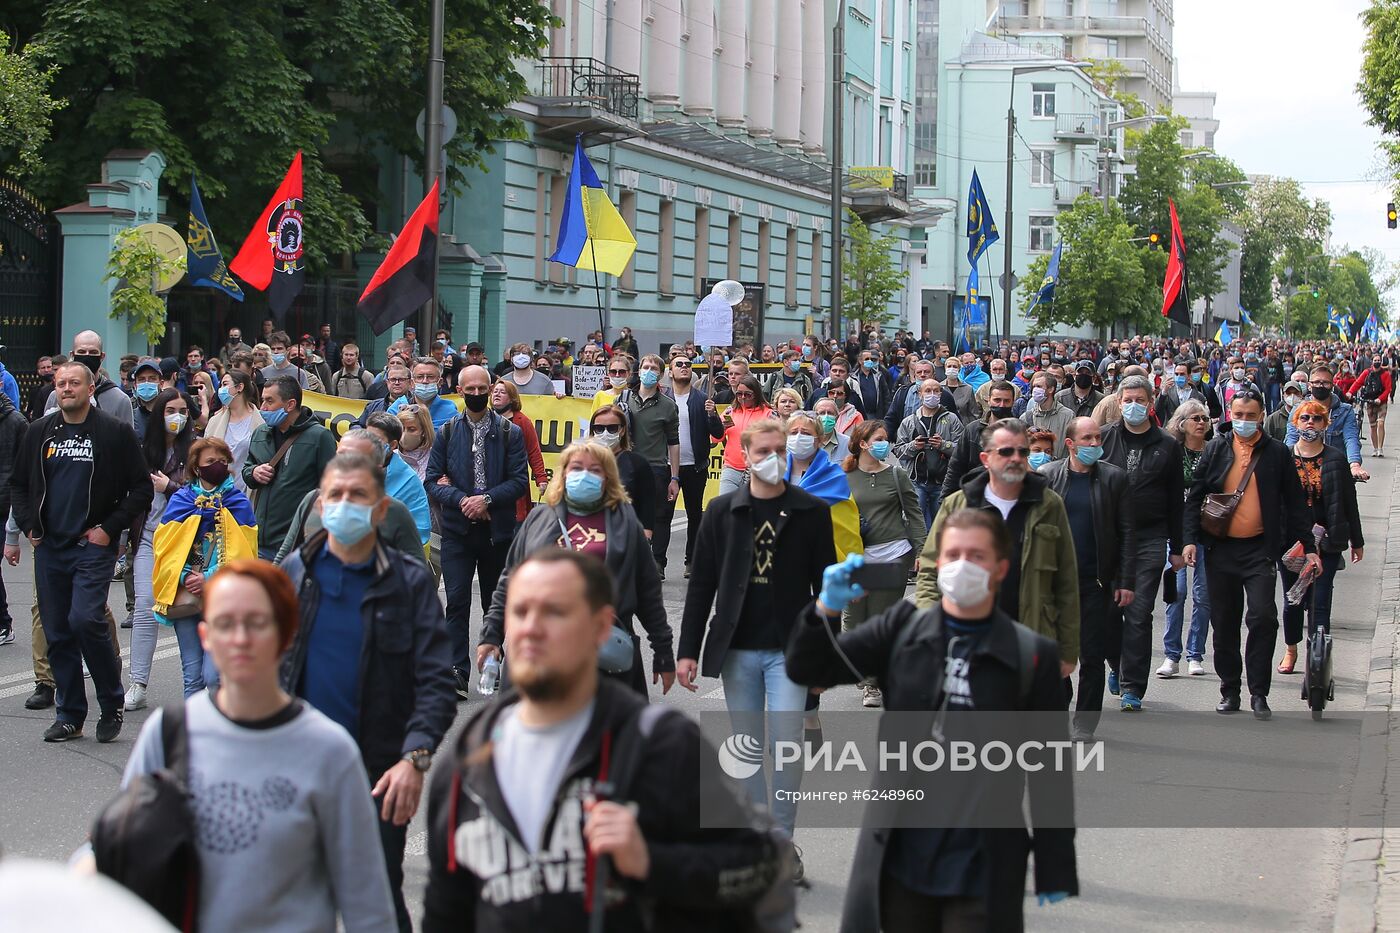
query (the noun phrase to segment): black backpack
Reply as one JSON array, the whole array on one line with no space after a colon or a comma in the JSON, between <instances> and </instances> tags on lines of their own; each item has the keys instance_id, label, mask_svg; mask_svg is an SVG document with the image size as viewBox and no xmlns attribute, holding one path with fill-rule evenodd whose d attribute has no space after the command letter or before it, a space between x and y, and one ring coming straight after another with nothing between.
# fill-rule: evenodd
<instances>
[{"instance_id":1,"label":"black backpack","mask_svg":"<svg viewBox=\"0 0 1400 933\"><path fill-rule=\"evenodd\" d=\"M99 813L91 832L91 844L99 871L142 898L182 933L197 931L200 874L196 824L188 793L188 745L184 704L180 703L162 708L161 737L166 767L149 774L137 776Z\"/></svg>"},{"instance_id":2,"label":"black backpack","mask_svg":"<svg viewBox=\"0 0 1400 933\"><path fill-rule=\"evenodd\" d=\"M1382 378L1378 369L1372 368L1367 375L1360 394L1361 399L1368 402L1377 401L1381 396L1384 390Z\"/></svg>"}]
</instances>

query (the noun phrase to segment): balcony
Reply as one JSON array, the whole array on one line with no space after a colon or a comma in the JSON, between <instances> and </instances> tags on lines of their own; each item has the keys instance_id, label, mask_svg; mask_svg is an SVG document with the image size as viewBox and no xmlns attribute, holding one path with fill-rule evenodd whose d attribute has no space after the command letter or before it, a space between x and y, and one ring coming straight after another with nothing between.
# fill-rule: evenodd
<instances>
[{"instance_id":1,"label":"balcony","mask_svg":"<svg viewBox=\"0 0 1400 933\"><path fill-rule=\"evenodd\" d=\"M1073 205L1078 198L1085 194L1097 196L1097 185L1061 181L1056 183L1054 189L1054 200L1057 207L1067 208Z\"/></svg>"},{"instance_id":2,"label":"balcony","mask_svg":"<svg viewBox=\"0 0 1400 933\"><path fill-rule=\"evenodd\" d=\"M845 176L844 191L851 204L851 208L867 225L901 218L910 214L910 205L907 176L894 172L892 168L880 166L867 167L852 167Z\"/></svg>"},{"instance_id":3,"label":"balcony","mask_svg":"<svg viewBox=\"0 0 1400 933\"><path fill-rule=\"evenodd\" d=\"M592 137L594 142L618 141L640 135L639 117L640 87L639 77L616 69L594 59L550 57L537 62L536 74L526 99L538 108L537 122L541 135L565 139L581 134Z\"/></svg>"},{"instance_id":4,"label":"balcony","mask_svg":"<svg viewBox=\"0 0 1400 933\"><path fill-rule=\"evenodd\" d=\"M1056 140L1077 144L1095 144L1100 138L1100 126L1098 115L1093 113L1058 113L1055 118L1054 136Z\"/></svg>"}]
</instances>

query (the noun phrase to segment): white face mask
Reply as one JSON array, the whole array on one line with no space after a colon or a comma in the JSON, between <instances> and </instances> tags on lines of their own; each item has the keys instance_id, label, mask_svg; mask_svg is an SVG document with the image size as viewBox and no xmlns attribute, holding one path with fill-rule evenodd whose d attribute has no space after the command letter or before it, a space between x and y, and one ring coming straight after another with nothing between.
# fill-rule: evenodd
<instances>
[{"instance_id":1,"label":"white face mask","mask_svg":"<svg viewBox=\"0 0 1400 933\"><path fill-rule=\"evenodd\" d=\"M611 449L615 448L619 445L621 438L620 429L614 429L611 431L602 431L591 436L591 440L601 444Z\"/></svg>"},{"instance_id":2,"label":"white face mask","mask_svg":"<svg viewBox=\"0 0 1400 933\"><path fill-rule=\"evenodd\" d=\"M810 435L802 434L794 434L789 436L787 448L789 453L797 460L806 460L810 458L816 449L816 438Z\"/></svg>"},{"instance_id":3,"label":"white face mask","mask_svg":"<svg viewBox=\"0 0 1400 933\"><path fill-rule=\"evenodd\" d=\"M517 369L525 369L531 365L531 356L524 354L516 354L512 359L513 366Z\"/></svg>"},{"instance_id":4,"label":"white face mask","mask_svg":"<svg viewBox=\"0 0 1400 933\"><path fill-rule=\"evenodd\" d=\"M957 606L964 607L974 606L986 599L990 592L990 572L978 565L964 559L958 559L942 565L938 570L938 586L942 593Z\"/></svg>"},{"instance_id":5,"label":"white face mask","mask_svg":"<svg viewBox=\"0 0 1400 933\"><path fill-rule=\"evenodd\" d=\"M618 389L625 387L628 381L628 378L624 376L609 376L609 382L612 387Z\"/></svg>"},{"instance_id":6,"label":"white face mask","mask_svg":"<svg viewBox=\"0 0 1400 933\"><path fill-rule=\"evenodd\" d=\"M773 485L782 480L785 470L785 462L775 453L756 463L750 464L750 470L753 475L766 484Z\"/></svg>"},{"instance_id":7,"label":"white face mask","mask_svg":"<svg viewBox=\"0 0 1400 933\"><path fill-rule=\"evenodd\" d=\"M172 433L178 434L183 428L188 421L188 415L182 414L172 414L166 416L165 423L168 430Z\"/></svg>"}]
</instances>

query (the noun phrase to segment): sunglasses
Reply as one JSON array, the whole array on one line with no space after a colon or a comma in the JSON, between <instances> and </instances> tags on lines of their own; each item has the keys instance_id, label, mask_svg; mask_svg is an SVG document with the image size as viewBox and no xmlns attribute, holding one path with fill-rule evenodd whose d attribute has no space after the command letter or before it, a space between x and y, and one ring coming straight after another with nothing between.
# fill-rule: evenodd
<instances>
[{"instance_id":1,"label":"sunglasses","mask_svg":"<svg viewBox=\"0 0 1400 933\"><path fill-rule=\"evenodd\" d=\"M624 377L630 374L628 370L622 369L617 369L615 370L609 370L609 375L614 376L622 376Z\"/></svg>"},{"instance_id":2,"label":"sunglasses","mask_svg":"<svg viewBox=\"0 0 1400 933\"><path fill-rule=\"evenodd\" d=\"M1211 419L1204 415L1195 415L1193 416L1189 416L1186 420L1194 422L1207 422Z\"/></svg>"},{"instance_id":3,"label":"sunglasses","mask_svg":"<svg viewBox=\"0 0 1400 933\"><path fill-rule=\"evenodd\" d=\"M1326 416L1306 413L1301 413L1297 416L1299 422L1316 423L1324 423L1326 420Z\"/></svg>"},{"instance_id":4,"label":"sunglasses","mask_svg":"<svg viewBox=\"0 0 1400 933\"><path fill-rule=\"evenodd\" d=\"M590 433L595 436L604 435L608 435L615 436L620 434L621 429L620 425L608 425L594 425Z\"/></svg>"},{"instance_id":5,"label":"sunglasses","mask_svg":"<svg viewBox=\"0 0 1400 933\"><path fill-rule=\"evenodd\" d=\"M995 453L1004 458L1009 458L1016 456L1023 459L1028 458L1031 452L1029 447L1001 447L995 449Z\"/></svg>"},{"instance_id":6,"label":"sunglasses","mask_svg":"<svg viewBox=\"0 0 1400 933\"><path fill-rule=\"evenodd\" d=\"M690 368L692 364L689 361L681 359L676 359L672 361L672 365L675 366L685 368Z\"/></svg>"}]
</instances>

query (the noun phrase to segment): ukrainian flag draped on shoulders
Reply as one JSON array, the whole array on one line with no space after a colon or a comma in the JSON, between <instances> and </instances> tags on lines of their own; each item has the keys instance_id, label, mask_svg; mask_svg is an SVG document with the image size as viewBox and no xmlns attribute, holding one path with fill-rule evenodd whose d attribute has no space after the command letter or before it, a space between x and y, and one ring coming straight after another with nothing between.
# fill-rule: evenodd
<instances>
[{"instance_id":1,"label":"ukrainian flag draped on shoulders","mask_svg":"<svg viewBox=\"0 0 1400 933\"><path fill-rule=\"evenodd\" d=\"M213 490L206 490L197 481L183 486L172 495L153 538L154 563L153 578L154 611L161 621L176 597L197 544L199 564L207 575L230 560L257 557L257 525L252 505L246 495L229 478Z\"/></svg>"},{"instance_id":2,"label":"ukrainian flag draped on shoulders","mask_svg":"<svg viewBox=\"0 0 1400 933\"><path fill-rule=\"evenodd\" d=\"M831 508L834 537L837 560L842 561L849 553L863 553L863 542L860 535L860 523L858 507L851 495L846 473L822 450L817 450L807 470L795 485L827 503ZM793 460L789 454L786 478L791 481Z\"/></svg>"}]
</instances>

